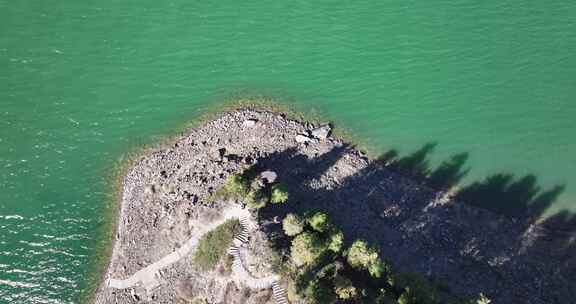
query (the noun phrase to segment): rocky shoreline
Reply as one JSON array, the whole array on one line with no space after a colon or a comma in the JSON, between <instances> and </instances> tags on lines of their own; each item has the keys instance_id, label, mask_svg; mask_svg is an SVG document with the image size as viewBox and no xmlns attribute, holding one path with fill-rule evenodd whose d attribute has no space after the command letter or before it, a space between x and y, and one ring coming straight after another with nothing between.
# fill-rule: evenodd
<instances>
[{"instance_id":1,"label":"rocky shoreline","mask_svg":"<svg viewBox=\"0 0 576 304\"><path fill-rule=\"evenodd\" d=\"M212 194L220 188L229 175L252 165L275 171L291 191L290 204L276 206L257 215L260 227L253 238L262 240L279 228L276 220L289 212L300 212L311 208L325 211L351 238L361 238L380 245L382 255L388 258L393 266L401 271L418 272L440 282L456 294L475 295L482 292L492 298L494 303L569 303L576 296L575 279L576 269L574 251L556 250L567 244L563 241L549 236L541 226L517 222L481 209L443 198L444 193L433 190L369 158L343 141L330 136L331 126L299 122L273 112L244 109L229 112L191 131L171 145L142 157L131 169L122 181L121 208L114 248L107 271L95 297L95 303L176 303L200 295L209 303L274 303L270 290L250 291L218 271L203 273L192 266L192 257L184 257L155 274L159 285L151 289L140 287L121 289L108 288L107 281L111 278L123 279L182 247L198 228L216 218L223 207L219 202L211 200ZM265 275L267 265L253 261L253 272ZM265 260L268 253L256 243L250 247Z\"/></svg>"}]
</instances>

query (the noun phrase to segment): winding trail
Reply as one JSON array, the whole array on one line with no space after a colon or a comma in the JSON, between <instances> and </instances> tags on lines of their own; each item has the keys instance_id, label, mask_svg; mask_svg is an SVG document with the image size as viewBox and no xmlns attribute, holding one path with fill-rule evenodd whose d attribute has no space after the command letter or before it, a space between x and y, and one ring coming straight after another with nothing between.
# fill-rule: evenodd
<instances>
[{"instance_id":1,"label":"winding trail","mask_svg":"<svg viewBox=\"0 0 576 304\"><path fill-rule=\"evenodd\" d=\"M136 286L140 283L148 292L160 284L157 279L158 271L178 261L182 258L188 255L195 249L198 244L200 239L207 233L232 218L248 218L250 215L249 211L238 206L235 206L224 210L223 214L221 218L205 226L201 226L185 244L173 252L165 256L161 259L143 268L135 273L131 276L125 279L117 279L109 278L106 283L109 288L124 289Z\"/></svg>"},{"instance_id":2,"label":"winding trail","mask_svg":"<svg viewBox=\"0 0 576 304\"><path fill-rule=\"evenodd\" d=\"M227 252L233 256L232 271L240 281L244 283L249 289L261 289L272 288L275 301L279 304L284 304L289 303L286 298L285 291L279 284L280 277L277 274L262 278L256 278L251 275L242 262L240 254L240 247L248 242L250 232L256 228L256 224L252 221L249 211L238 206L235 206L224 210L223 214L221 218L207 225L200 227L188 241L181 247L156 262L141 269L126 279L116 279L108 278L106 284L109 288L122 289L130 288L139 285L143 286L148 292L161 284L157 279L158 271L178 261L192 252L205 234L216 228L228 220L235 218L239 220L241 228L240 234L236 235L231 246Z\"/></svg>"},{"instance_id":3,"label":"winding trail","mask_svg":"<svg viewBox=\"0 0 576 304\"><path fill-rule=\"evenodd\" d=\"M229 248L228 252L233 258L232 271L240 281L242 281L245 285L251 289L264 289L272 287L274 299L277 304L287 304L289 303L287 299L285 290L279 284L280 277L277 275L273 275L263 278L257 278L253 277L243 264L240 253L240 248L249 241L250 230L249 229L253 223L247 218L240 218L240 222L241 230L234 239L233 243Z\"/></svg>"}]
</instances>

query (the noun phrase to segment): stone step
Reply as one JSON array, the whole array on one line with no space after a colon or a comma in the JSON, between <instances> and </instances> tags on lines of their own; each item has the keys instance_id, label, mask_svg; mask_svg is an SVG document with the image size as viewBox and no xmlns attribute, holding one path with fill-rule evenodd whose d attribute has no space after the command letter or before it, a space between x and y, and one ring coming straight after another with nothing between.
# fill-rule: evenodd
<instances>
[{"instance_id":1,"label":"stone step","mask_svg":"<svg viewBox=\"0 0 576 304\"><path fill-rule=\"evenodd\" d=\"M240 249L239 248L235 246L231 246L228 251L228 253L234 256L239 254Z\"/></svg>"},{"instance_id":2,"label":"stone step","mask_svg":"<svg viewBox=\"0 0 576 304\"><path fill-rule=\"evenodd\" d=\"M287 304L289 303L287 299L285 290L277 283L279 282L274 282L272 285L274 299L277 304Z\"/></svg>"},{"instance_id":3,"label":"stone step","mask_svg":"<svg viewBox=\"0 0 576 304\"><path fill-rule=\"evenodd\" d=\"M239 234L234 238L237 240L243 243L247 243L248 241L248 236L244 234Z\"/></svg>"}]
</instances>

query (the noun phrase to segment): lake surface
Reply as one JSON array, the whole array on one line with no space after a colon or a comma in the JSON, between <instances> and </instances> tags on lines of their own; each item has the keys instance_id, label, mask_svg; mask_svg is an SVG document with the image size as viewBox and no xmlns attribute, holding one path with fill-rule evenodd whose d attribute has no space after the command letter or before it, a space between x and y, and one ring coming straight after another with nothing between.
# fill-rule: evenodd
<instances>
[{"instance_id":1,"label":"lake surface","mask_svg":"<svg viewBox=\"0 0 576 304\"><path fill-rule=\"evenodd\" d=\"M576 208L576 120L576 1L472 1L468 0L404 1L152 1L148 0L92 1L0 0L0 303L76 303L94 271L107 210L107 181L114 164L128 150L168 133L234 95L264 95L278 98L303 111L314 109L349 130L377 150L396 149L402 154L413 152L426 143L438 144L430 159L436 164L455 153L469 152L467 182L497 173L534 174L543 190L559 184L567 186L551 208Z\"/></svg>"}]
</instances>

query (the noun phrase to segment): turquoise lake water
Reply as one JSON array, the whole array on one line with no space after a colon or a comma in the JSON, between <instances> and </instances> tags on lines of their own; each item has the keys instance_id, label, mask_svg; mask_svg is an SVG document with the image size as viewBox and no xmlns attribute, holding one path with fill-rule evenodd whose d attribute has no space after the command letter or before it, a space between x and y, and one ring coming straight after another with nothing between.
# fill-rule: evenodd
<instances>
[{"instance_id":1,"label":"turquoise lake water","mask_svg":"<svg viewBox=\"0 0 576 304\"><path fill-rule=\"evenodd\" d=\"M534 174L543 190L559 184L567 186L551 208L576 208L576 122L576 2L572 1L397 1L148 1L92 1L0 0L0 303L76 303L94 271L106 210L107 180L115 162L127 151L167 134L235 95L264 95L277 98L301 110L313 109L349 130L377 150L397 149L402 154L413 152L426 143L438 143L431 159L435 164L455 153L467 152L470 156L468 182L496 173Z\"/></svg>"}]
</instances>

